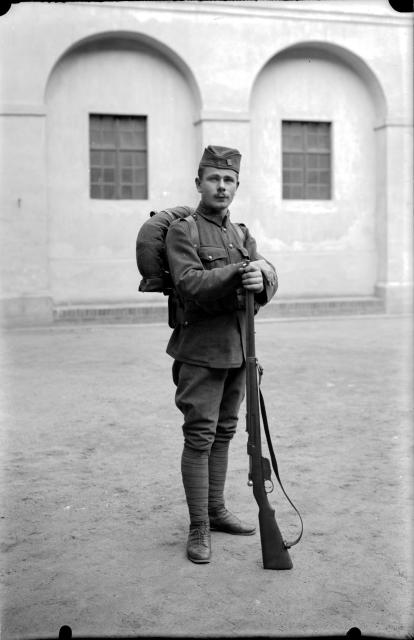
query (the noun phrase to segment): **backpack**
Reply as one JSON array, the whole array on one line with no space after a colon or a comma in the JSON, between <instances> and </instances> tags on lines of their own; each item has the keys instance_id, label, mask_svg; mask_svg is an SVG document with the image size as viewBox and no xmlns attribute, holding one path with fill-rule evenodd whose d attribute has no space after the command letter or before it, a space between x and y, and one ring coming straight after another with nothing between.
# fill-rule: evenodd
<instances>
[{"instance_id":1,"label":"backpack","mask_svg":"<svg viewBox=\"0 0 414 640\"><path fill-rule=\"evenodd\" d=\"M169 269L165 246L165 238L169 227L172 222L180 218L185 218L189 225L192 244L198 249L200 245L199 233L196 221L195 209L187 206L179 206L173 208L150 212L150 217L141 227L136 238L136 259L138 270L142 277L137 291L144 292L160 292L168 296L168 323L171 328L175 328L179 322L180 314L180 303L173 284ZM245 239L245 227L241 224L234 224L243 244Z\"/></svg>"},{"instance_id":2,"label":"backpack","mask_svg":"<svg viewBox=\"0 0 414 640\"><path fill-rule=\"evenodd\" d=\"M198 230L194 215L195 209L187 206L182 206L163 210L159 212L155 211L150 211L150 219L143 224L138 233L136 241L136 258L138 270L142 277L138 290L142 292L161 292L165 295L170 295L174 289L169 270L165 247L165 239L170 223L179 218L186 218L190 226L190 231L193 244L199 246Z\"/></svg>"}]
</instances>

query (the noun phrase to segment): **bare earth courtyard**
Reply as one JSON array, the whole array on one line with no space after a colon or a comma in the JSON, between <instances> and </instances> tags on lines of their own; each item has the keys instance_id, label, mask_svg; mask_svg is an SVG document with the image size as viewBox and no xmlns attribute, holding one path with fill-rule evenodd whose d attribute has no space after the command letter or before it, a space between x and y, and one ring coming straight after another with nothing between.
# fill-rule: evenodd
<instances>
[{"instance_id":1,"label":"bare earth courtyard","mask_svg":"<svg viewBox=\"0 0 414 640\"><path fill-rule=\"evenodd\" d=\"M303 515L305 529L302 541L290 551L294 566L292 571L264 571L261 565L260 535L243 538L214 533L212 563L198 567L184 557L188 520L179 466L182 445L181 416L175 407L170 358L164 353L170 330L166 325L74 325L4 331L2 338L2 591L2 639L56 636L61 625L70 625L74 636L297 636L345 634L354 625L367 635L403 638L413 635L413 605L412 536L413 532L412 321L410 317L365 316L256 322L257 355L264 368L263 389L282 480ZM242 408L238 432L232 444L226 493L228 505L235 513L250 520L257 520L257 507L247 481L246 435ZM280 528L287 539L295 535L299 521L277 490L270 495Z\"/></svg>"}]
</instances>

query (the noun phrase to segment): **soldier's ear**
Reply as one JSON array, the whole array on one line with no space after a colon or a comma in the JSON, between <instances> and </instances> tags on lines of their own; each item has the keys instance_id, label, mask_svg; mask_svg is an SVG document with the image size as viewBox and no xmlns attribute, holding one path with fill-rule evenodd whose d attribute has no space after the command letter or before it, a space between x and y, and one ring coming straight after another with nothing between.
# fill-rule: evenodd
<instances>
[{"instance_id":1,"label":"soldier's ear","mask_svg":"<svg viewBox=\"0 0 414 640\"><path fill-rule=\"evenodd\" d=\"M201 182L198 176L195 178L195 182L196 186L198 192L201 192Z\"/></svg>"}]
</instances>

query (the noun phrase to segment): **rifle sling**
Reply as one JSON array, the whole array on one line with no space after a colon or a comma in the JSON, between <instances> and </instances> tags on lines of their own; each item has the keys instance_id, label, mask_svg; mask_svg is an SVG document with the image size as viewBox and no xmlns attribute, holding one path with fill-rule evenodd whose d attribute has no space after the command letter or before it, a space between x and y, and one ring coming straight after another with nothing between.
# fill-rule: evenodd
<instances>
[{"instance_id":1,"label":"rifle sling","mask_svg":"<svg viewBox=\"0 0 414 640\"><path fill-rule=\"evenodd\" d=\"M260 386L261 378L263 370L261 366L258 363L259 381L259 394L261 413L268 448L274 472L283 493L290 504L298 516L301 524L301 529L299 535L293 542L284 542L287 549L297 544L300 540L303 534L303 520L298 510L289 497L286 492L281 481L279 474L277 462L272 443L268 423L264 399Z\"/></svg>"}]
</instances>

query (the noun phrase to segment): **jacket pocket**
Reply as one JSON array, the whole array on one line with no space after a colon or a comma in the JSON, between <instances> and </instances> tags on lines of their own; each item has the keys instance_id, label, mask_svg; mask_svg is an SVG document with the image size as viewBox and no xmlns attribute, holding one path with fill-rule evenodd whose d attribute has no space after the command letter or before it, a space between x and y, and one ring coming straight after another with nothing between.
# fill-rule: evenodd
<instances>
[{"instance_id":1,"label":"jacket pocket","mask_svg":"<svg viewBox=\"0 0 414 640\"><path fill-rule=\"evenodd\" d=\"M249 253L247 249L243 246L241 247L237 247L238 252L241 254L241 259L249 259Z\"/></svg>"},{"instance_id":2,"label":"jacket pocket","mask_svg":"<svg viewBox=\"0 0 414 640\"><path fill-rule=\"evenodd\" d=\"M218 267L224 266L229 263L228 255L226 249L222 247L206 246L202 246L198 249L198 253L201 261L206 269L212 269Z\"/></svg>"}]
</instances>

